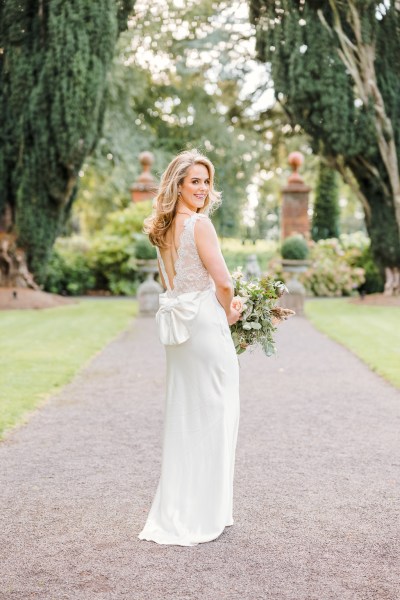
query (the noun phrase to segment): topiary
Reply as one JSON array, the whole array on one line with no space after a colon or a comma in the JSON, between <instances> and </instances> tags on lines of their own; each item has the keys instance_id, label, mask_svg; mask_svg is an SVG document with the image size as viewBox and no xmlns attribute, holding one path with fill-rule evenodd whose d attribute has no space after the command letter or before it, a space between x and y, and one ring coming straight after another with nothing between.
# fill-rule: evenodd
<instances>
[{"instance_id":1,"label":"topiary","mask_svg":"<svg viewBox=\"0 0 400 600\"><path fill-rule=\"evenodd\" d=\"M305 260L309 254L309 250L308 245L305 239L300 235L294 235L285 239L282 244L281 249L281 254L282 258L292 260Z\"/></svg>"}]
</instances>

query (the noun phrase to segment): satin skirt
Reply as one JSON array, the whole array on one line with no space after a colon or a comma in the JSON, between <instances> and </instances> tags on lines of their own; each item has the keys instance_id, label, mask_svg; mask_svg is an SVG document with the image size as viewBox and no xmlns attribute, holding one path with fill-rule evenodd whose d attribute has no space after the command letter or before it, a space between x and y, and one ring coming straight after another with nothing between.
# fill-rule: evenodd
<instances>
[{"instance_id":1,"label":"satin skirt","mask_svg":"<svg viewBox=\"0 0 400 600\"><path fill-rule=\"evenodd\" d=\"M217 538L223 531L225 527L233 524L233 489L235 454L239 422L240 405L239 396L239 364L224 310L217 300L214 289L210 289L208 293L202 294L198 311L190 326L190 338L182 344L165 346L167 368L161 475L145 525L138 538L162 544L191 546Z\"/></svg>"}]
</instances>

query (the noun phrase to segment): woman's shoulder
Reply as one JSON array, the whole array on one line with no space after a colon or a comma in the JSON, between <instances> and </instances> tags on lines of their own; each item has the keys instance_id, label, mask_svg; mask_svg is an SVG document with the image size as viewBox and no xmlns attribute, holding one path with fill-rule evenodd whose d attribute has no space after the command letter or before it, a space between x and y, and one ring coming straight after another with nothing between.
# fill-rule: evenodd
<instances>
[{"instance_id":1,"label":"woman's shoulder","mask_svg":"<svg viewBox=\"0 0 400 600\"><path fill-rule=\"evenodd\" d=\"M195 228L207 229L213 226L212 222L208 215L204 213L194 213L194 214L191 218L192 221L193 219L193 224L198 223L200 224Z\"/></svg>"},{"instance_id":2,"label":"woman's shoulder","mask_svg":"<svg viewBox=\"0 0 400 600\"><path fill-rule=\"evenodd\" d=\"M207 222L211 223L211 220L207 214L203 213L194 213L192 217L191 217L195 222L200 221L205 223Z\"/></svg>"},{"instance_id":3,"label":"woman's shoulder","mask_svg":"<svg viewBox=\"0 0 400 600\"><path fill-rule=\"evenodd\" d=\"M196 217L199 217L193 219L193 229L195 236L196 241L200 239L210 240L216 237L216 231L214 226L209 216L203 213L196 213Z\"/></svg>"},{"instance_id":4,"label":"woman's shoulder","mask_svg":"<svg viewBox=\"0 0 400 600\"><path fill-rule=\"evenodd\" d=\"M190 224L191 229L194 229L194 227L197 223L200 224L196 226L196 229L200 227L200 228L210 226L211 222L212 223L210 219L206 214L202 213L193 213L190 217L186 219L184 225Z\"/></svg>"}]
</instances>

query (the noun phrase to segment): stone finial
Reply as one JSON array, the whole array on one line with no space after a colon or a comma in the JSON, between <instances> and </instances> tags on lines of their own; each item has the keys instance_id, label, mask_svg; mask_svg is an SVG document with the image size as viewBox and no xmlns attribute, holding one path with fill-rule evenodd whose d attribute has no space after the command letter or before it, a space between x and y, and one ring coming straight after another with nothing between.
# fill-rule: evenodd
<instances>
[{"instance_id":1,"label":"stone finial","mask_svg":"<svg viewBox=\"0 0 400 600\"><path fill-rule=\"evenodd\" d=\"M142 168L142 172L139 177L137 181L146 182L153 182L154 184L155 180L151 172L151 168L154 162L154 156L150 151L145 151L139 154L139 161Z\"/></svg>"},{"instance_id":2,"label":"stone finial","mask_svg":"<svg viewBox=\"0 0 400 600\"><path fill-rule=\"evenodd\" d=\"M154 161L154 156L150 151L145 151L140 153L138 158L142 168L142 172L130 188L131 196L133 202L138 202L151 199L157 194L158 188L157 182L151 172L151 168Z\"/></svg>"},{"instance_id":3,"label":"stone finial","mask_svg":"<svg viewBox=\"0 0 400 600\"><path fill-rule=\"evenodd\" d=\"M288 179L288 183L304 183L304 180L298 172L299 168L300 168L304 161L304 157L302 153L296 151L290 153L288 157L288 162L293 171L291 175L290 175Z\"/></svg>"}]
</instances>

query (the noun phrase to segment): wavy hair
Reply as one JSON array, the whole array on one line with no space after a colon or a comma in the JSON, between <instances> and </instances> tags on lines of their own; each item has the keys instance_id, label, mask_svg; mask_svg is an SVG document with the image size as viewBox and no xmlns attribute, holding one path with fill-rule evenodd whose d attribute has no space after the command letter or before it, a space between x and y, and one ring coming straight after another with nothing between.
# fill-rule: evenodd
<instances>
[{"instance_id":1,"label":"wavy hair","mask_svg":"<svg viewBox=\"0 0 400 600\"><path fill-rule=\"evenodd\" d=\"M176 213L176 208L178 200L178 187L184 180L190 167L197 164L201 164L207 168L210 180L209 191L205 200L204 206L197 211L208 215L220 204L221 198L221 194L214 189L214 176L215 170L211 161L197 150L191 149L180 153L172 160L162 175L158 193L154 201L154 205L153 214L145 219L143 231L148 235L150 241L153 245L164 248L169 246L166 240L166 234L172 223Z\"/></svg>"}]
</instances>

